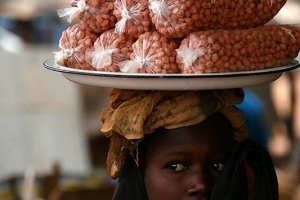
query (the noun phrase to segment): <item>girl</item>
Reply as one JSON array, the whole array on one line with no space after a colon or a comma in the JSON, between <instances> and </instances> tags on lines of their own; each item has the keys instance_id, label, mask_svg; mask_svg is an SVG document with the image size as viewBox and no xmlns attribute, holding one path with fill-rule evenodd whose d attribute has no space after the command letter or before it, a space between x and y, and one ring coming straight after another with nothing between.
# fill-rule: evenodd
<instances>
[{"instance_id":1,"label":"girl","mask_svg":"<svg viewBox=\"0 0 300 200\"><path fill-rule=\"evenodd\" d=\"M101 119L103 123L102 131L106 136L111 138L111 142L107 162L109 172L113 178L118 178L119 183L114 196L113 200L177 200L190 199L235 200L278 199L278 188L276 174L270 157L266 150L247 138L247 129L242 112L234 106L243 101L244 94L241 89L174 92L164 91L143 91L121 90L114 89L111 94L111 109L107 109L102 112Z\"/></svg>"}]
</instances>

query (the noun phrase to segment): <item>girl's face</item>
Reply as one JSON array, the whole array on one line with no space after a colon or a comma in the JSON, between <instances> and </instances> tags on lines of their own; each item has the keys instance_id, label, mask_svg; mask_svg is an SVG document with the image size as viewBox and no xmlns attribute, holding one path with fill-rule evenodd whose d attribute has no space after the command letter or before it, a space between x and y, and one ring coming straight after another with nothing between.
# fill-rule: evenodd
<instances>
[{"instance_id":1,"label":"girl's face","mask_svg":"<svg viewBox=\"0 0 300 200\"><path fill-rule=\"evenodd\" d=\"M222 171L235 143L233 139L232 132L230 127L221 116L215 115L202 123L192 126L169 130L164 129L160 129L157 134L153 134L147 143L146 149L145 170L144 176L146 189L149 200L189 200L187 199L204 200L209 199L215 182Z\"/></svg>"}]
</instances>

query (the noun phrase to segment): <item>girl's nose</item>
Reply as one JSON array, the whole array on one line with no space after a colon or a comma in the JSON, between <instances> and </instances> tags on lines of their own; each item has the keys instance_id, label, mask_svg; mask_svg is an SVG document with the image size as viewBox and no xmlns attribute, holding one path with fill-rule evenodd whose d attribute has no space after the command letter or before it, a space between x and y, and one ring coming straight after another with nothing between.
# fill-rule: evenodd
<instances>
[{"instance_id":1,"label":"girl's nose","mask_svg":"<svg viewBox=\"0 0 300 200\"><path fill-rule=\"evenodd\" d=\"M189 196L195 196L202 197L198 199L208 199L211 193L212 189L212 180L209 176L209 173L204 171L205 170L197 170L197 172L193 173L191 176L187 191Z\"/></svg>"}]
</instances>

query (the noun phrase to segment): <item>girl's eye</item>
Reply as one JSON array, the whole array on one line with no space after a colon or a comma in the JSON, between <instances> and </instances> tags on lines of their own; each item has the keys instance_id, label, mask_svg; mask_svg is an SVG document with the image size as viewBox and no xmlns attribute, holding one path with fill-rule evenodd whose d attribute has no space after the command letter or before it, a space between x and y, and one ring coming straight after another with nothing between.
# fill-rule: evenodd
<instances>
[{"instance_id":1,"label":"girl's eye","mask_svg":"<svg viewBox=\"0 0 300 200\"><path fill-rule=\"evenodd\" d=\"M175 164L169 164L167 167L168 169L174 172L181 172L187 169L187 167L183 164L177 163L173 163Z\"/></svg>"},{"instance_id":2,"label":"girl's eye","mask_svg":"<svg viewBox=\"0 0 300 200\"><path fill-rule=\"evenodd\" d=\"M219 162L215 162L211 164L210 168L215 172L220 173L222 171L223 171L225 165L224 164L224 163Z\"/></svg>"}]
</instances>

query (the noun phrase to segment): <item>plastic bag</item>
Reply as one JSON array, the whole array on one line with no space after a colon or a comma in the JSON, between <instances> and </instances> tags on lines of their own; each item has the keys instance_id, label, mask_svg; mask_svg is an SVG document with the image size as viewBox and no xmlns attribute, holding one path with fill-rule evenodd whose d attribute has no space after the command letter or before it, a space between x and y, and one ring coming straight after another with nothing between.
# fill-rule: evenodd
<instances>
[{"instance_id":1,"label":"plastic bag","mask_svg":"<svg viewBox=\"0 0 300 200\"><path fill-rule=\"evenodd\" d=\"M152 26L151 20L149 15L148 2L147 0L116 0L114 5L115 5L114 15L115 15L118 21L115 26L116 26L115 30L117 34L122 34L124 33L136 38L137 38L142 34L151 30Z\"/></svg>"},{"instance_id":2,"label":"plastic bag","mask_svg":"<svg viewBox=\"0 0 300 200\"><path fill-rule=\"evenodd\" d=\"M149 7L150 15L152 22L155 26L157 30L164 35L171 38L182 38L186 36L190 33L197 30L196 21L191 17L193 17L191 13L198 13L200 7L199 0L186 0L182 1L170 0L149 0Z\"/></svg>"},{"instance_id":3,"label":"plastic bag","mask_svg":"<svg viewBox=\"0 0 300 200\"><path fill-rule=\"evenodd\" d=\"M68 22L70 23L75 19L77 19L81 21L83 25L95 32L97 33L101 33L114 27L117 21L116 17L113 15L114 5L112 0L73 0L71 3L72 7L64 9L61 9L57 11L59 17L66 17L68 18Z\"/></svg>"},{"instance_id":4,"label":"plastic bag","mask_svg":"<svg viewBox=\"0 0 300 200\"><path fill-rule=\"evenodd\" d=\"M135 41L135 39L129 36L116 34L113 28L101 34L101 36L96 40L94 44L94 48L89 52L87 54L88 61L95 69L99 71L118 72L120 71L119 64L129 59L132 52L132 45Z\"/></svg>"},{"instance_id":5,"label":"plastic bag","mask_svg":"<svg viewBox=\"0 0 300 200\"><path fill-rule=\"evenodd\" d=\"M147 32L141 35L138 39L133 45L133 52L130 57L131 59L120 64L120 71L128 73L151 73L155 74L180 73L176 61L176 53L175 49L179 46L176 42L171 39L169 39L158 32L154 31L155 32Z\"/></svg>"},{"instance_id":6,"label":"plastic bag","mask_svg":"<svg viewBox=\"0 0 300 200\"><path fill-rule=\"evenodd\" d=\"M78 2L79 1L81 0L70 0L70 3L72 7L76 7Z\"/></svg>"},{"instance_id":7,"label":"plastic bag","mask_svg":"<svg viewBox=\"0 0 300 200\"><path fill-rule=\"evenodd\" d=\"M181 42L179 49L177 49L177 60L181 73L201 73L224 72L249 71L254 70L259 70L277 67L288 64L295 58L296 58L300 49L300 29L294 26L282 25L270 25L255 28L231 30L215 30L195 32L191 34Z\"/></svg>"},{"instance_id":8,"label":"plastic bag","mask_svg":"<svg viewBox=\"0 0 300 200\"><path fill-rule=\"evenodd\" d=\"M217 29L236 29L257 27L265 24L271 20L279 11L283 7L287 0L246 0L248 1L240 0L185 0L181 1L177 0L149 0L150 15L153 23L158 31L170 38L185 38L190 32Z\"/></svg>"},{"instance_id":9,"label":"plastic bag","mask_svg":"<svg viewBox=\"0 0 300 200\"><path fill-rule=\"evenodd\" d=\"M81 25L82 24L76 24L72 26L71 26L66 30L63 32L59 42L59 46L60 50L59 52L55 52L55 60L57 64L66 66L72 68L88 70L94 70L94 69L86 60L86 52L93 48L93 45L96 40L98 36L94 33L89 30L84 29Z\"/></svg>"}]
</instances>

